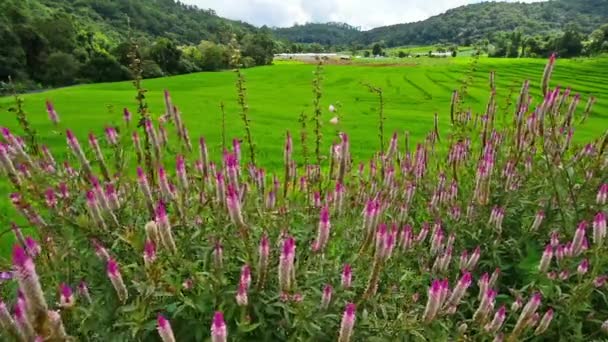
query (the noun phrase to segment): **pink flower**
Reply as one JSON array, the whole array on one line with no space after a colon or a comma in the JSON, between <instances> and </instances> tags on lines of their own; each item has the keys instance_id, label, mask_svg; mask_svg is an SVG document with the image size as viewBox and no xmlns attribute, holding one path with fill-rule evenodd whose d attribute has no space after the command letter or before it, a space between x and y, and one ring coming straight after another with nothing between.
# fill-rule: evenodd
<instances>
[{"instance_id":1,"label":"pink flower","mask_svg":"<svg viewBox=\"0 0 608 342\"><path fill-rule=\"evenodd\" d=\"M348 303L343 314L340 329L338 341L341 342L349 342L353 333L355 321L356 306L352 303Z\"/></svg>"},{"instance_id":2,"label":"pink flower","mask_svg":"<svg viewBox=\"0 0 608 342\"><path fill-rule=\"evenodd\" d=\"M22 247L14 244L12 256L12 260L14 269L14 275L18 283L20 288L23 292L27 305L27 312L35 314L46 314L47 308L48 308L36 271L35 264Z\"/></svg>"},{"instance_id":3,"label":"pink flower","mask_svg":"<svg viewBox=\"0 0 608 342\"><path fill-rule=\"evenodd\" d=\"M217 311L214 315L213 321L211 327L211 338L212 342L227 342L227 330L226 325L224 321L224 317L222 312Z\"/></svg>"},{"instance_id":4,"label":"pink flower","mask_svg":"<svg viewBox=\"0 0 608 342\"><path fill-rule=\"evenodd\" d=\"M78 288L79 295L86 299L89 304L93 302L92 301L88 287L85 281L83 280L79 283Z\"/></svg>"},{"instance_id":5,"label":"pink flower","mask_svg":"<svg viewBox=\"0 0 608 342\"><path fill-rule=\"evenodd\" d=\"M473 270L476 266L479 260L480 256L480 248L481 247L477 246L474 251L471 255L467 263L466 269L469 270Z\"/></svg>"},{"instance_id":6,"label":"pink flower","mask_svg":"<svg viewBox=\"0 0 608 342\"><path fill-rule=\"evenodd\" d=\"M341 279L341 286L346 289L350 288L351 287L352 279L352 270L350 265L349 264L345 264L343 268Z\"/></svg>"},{"instance_id":7,"label":"pink flower","mask_svg":"<svg viewBox=\"0 0 608 342\"><path fill-rule=\"evenodd\" d=\"M573 256L577 256L581 253L583 249L583 245L585 238L586 230L587 226L587 222L584 221L580 223L576 231L572 241L572 254Z\"/></svg>"},{"instance_id":8,"label":"pink flower","mask_svg":"<svg viewBox=\"0 0 608 342\"><path fill-rule=\"evenodd\" d=\"M62 283L59 288L59 305L64 308L69 308L75 305L74 297L72 291L72 290L68 284Z\"/></svg>"},{"instance_id":9,"label":"pink flower","mask_svg":"<svg viewBox=\"0 0 608 342\"><path fill-rule=\"evenodd\" d=\"M336 116L332 118L329 121L329 123L333 125L337 125L339 122L339 118Z\"/></svg>"},{"instance_id":10,"label":"pink flower","mask_svg":"<svg viewBox=\"0 0 608 342\"><path fill-rule=\"evenodd\" d=\"M242 214L241 209L240 199L237 191L233 185L228 185L227 190L226 202L228 209L229 215L231 219L234 224L240 227L244 227L245 225Z\"/></svg>"},{"instance_id":11,"label":"pink flower","mask_svg":"<svg viewBox=\"0 0 608 342\"><path fill-rule=\"evenodd\" d=\"M442 282L439 280L434 280L428 290L428 297L427 302L423 316L423 320L427 322L432 321L438 312L440 308L441 304L441 295L443 288Z\"/></svg>"},{"instance_id":12,"label":"pink flower","mask_svg":"<svg viewBox=\"0 0 608 342\"><path fill-rule=\"evenodd\" d=\"M236 301L239 306L247 306L248 304L248 293L247 295L248 288L247 284L246 284L241 281L238 286L237 292L235 297Z\"/></svg>"},{"instance_id":13,"label":"pink flower","mask_svg":"<svg viewBox=\"0 0 608 342\"><path fill-rule=\"evenodd\" d=\"M484 329L488 332L495 334L499 331L506 317L506 309L504 305L495 313L493 320L489 323L485 325Z\"/></svg>"},{"instance_id":14,"label":"pink flower","mask_svg":"<svg viewBox=\"0 0 608 342\"><path fill-rule=\"evenodd\" d=\"M156 221L158 227L159 235L161 241L164 247L168 249L170 252L175 253L177 249L175 242L173 238L172 230L166 211L165 207L162 201L159 201L155 211L155 215Z\"/></svg>"},{"instance_id":15,"label":"pink flower","mask_svg":"<svg viewBox=\"0 0 608 342\"><path fill-rule=\"evenodd\" d=\"M608 183L603 183L599 188L596 198L596 203L599 205L605 205L608 199Z\"/></svg>"},{"instance_id":16,"label":"pink flower","mask_svg":"<svg viewBox=\"0 0 608 342\"><path fill-rule=\"evenodd\" d=\"M124 121L128 124L130 123L132 116L130 112L127 108L123 108L123 115Z\"/></svg>"},{"instance_id":17,"label":"pink flower","mask_svg":"<svg viewBox=\"0 0 608 342\"><path fill-rule=\"evenodd\" d=\"M294 238L290 237L286 237L283 242L282 251L280 257L278 276L280 290L287 291L291 288L292 274L294 265L295 255L295 251L296 247Z\"/></svg>"},{"instance_id":18,"label":"pink flower","mask_svg":"<svg viewBox=\"0 0 608 342\"><path fill-rule=\"evenodd\" d=\"M314 251L323 251L327 245L329 239L331 226L329 215L329 210L327 206L324 206L321 210L317 236L315 244L313 248Z\"/></svg>"},{"instance_id":19,"label":"pink flower","mask_svg":"<svg viewBox=\"0 0 608 342\"><path fill-rule=\"evenodd\" d=\"M446 303L447 306L458 306L461 300L472 283L472 278L471 273L465 272L462 276L453 290L451 295Z\"/></svg>"},{"instance_id":20,"label":"pink flower","mask_svg":"<svg viewBox=\"0 0 608 342\"><path fill-rule=\"evenodd\" d=\"M492 311L494 307L494 303L497 292L492 289L487 289L482 297L481 301L477 310L474 315L474 319L480 321L484 321L488 314Z\"/></svg>"},{"instance_id":21,"label":"pink flower","mask_svg":"<svg viewBox=\"0 0 608 342\"><path fill-rule=\"evenodd\" d=\"M162 315L158 313L157 320L157 329L160 337L163 342L175 342L175 338L170 324L168 320Z\"/></svg>"},{"instance_id":22,"label":"pink flower","mask_svg":"<svg viewBox=\"0 0 608 342\"><path fill-rule=\"evenodd\" d=\"M249 265L245 264L246 265L243 265L241 269L240 282L242 284L247 288L245 289L249 289L251 282L251 271Z\"/></svg>"},{"instance_id":23,"label":"pink flower","mask_svg":"<svg viewBox=\"0 0 608 342\"><path fill-rule=\"evenodd\" d=\"M577 270L578 274L583 275L587 273L589 268L589 263L588 259L583 259L579 265L578 264Z\"/></svg>"},{"instance_id":24,"label":"pink flower","mask_svg":"<svg viewBox=\"0 0 608 342\"><path fill-rule=\"evenodd\" d=\"M187 190L188 188L188 179L187 177L185 164L184 157L180 155L179 154L176 158L176 169L179 182L182 189Z\"/></svg>"},{"instance_id":25,"label":"pink flower","mask_svg":"<svg viewBox=\"0 0 608 342\"><path fill-rule=\"evenodd\" d=\"M595 217L593 223L593 242L598 245L601 245L606 236L607 229L606 216L603 212L599 211Z\"/></svg>"},{"instance_id":26,"label":"pink flower","mask_svg":"<svg viewBox=\"0 0 608 342\"><path fill-rule=\"evenodd\" d=\"M156 259L156 247L155 243L151 240L146 240L145 244L144 245L144 252L143 256L145 265L148 266L152 264Z\"/></svg>"},{"instance_id":27,"label":"pink flower","mask_svg":"<svg viewBox=\"0 0 608 342\"><path fill-rule=\"evenodd\" d=\"M118 137L116 129L113 127L109 126L105 128L105 132L107 140L110 145L117 145L118 141Z\"/></svg>"},{"instance_id":28,"label":"pink flower","mask_svg":"<svg viewBox=\"0 0 608 342\"><path fill-rule=\"evenodd\" d=\"M49 118L52 123L56 125L60 122L59 117L54 107L53 103L49 100L47 100L46 103L46 107Z\"/></svg>"},{"instance_id":29,"label":"pink flower","mask_svg":"<svg viewBox=\"0 0 608 342\"><path fill-rule=\"evenodd\" d=\"M125 303L128 297L128 293L127 289L125 285L117 263L113 258L109 258L107 264L107 274L116 292L119 299L122 303Z\"/></svg>"},{"instance_id":30,"label":"pink flower","mask_svg":"<svg viewBox=\"0 0 608 342\"><path fill-rule=\"evenodd\" d=\"M554 314L553 309L550 308L542 317L534 333L537 336L542 334L546 331L552 320Z\"/></svg>"},{"instance_id":31,"label":"pink flower","mask_svg":"<svg viewBox=\"0 0 608 342\"><path fill-rule=\"evenodd\" d=\"M323 289L323 290L321 302L321 309L327 309L331 301L333 289L331 285L327 283Z\"/></svg>"},{"instance_id":32,"label":"pink flower","mask_svg":"<svg viewBox=\"0 0 608 342\"><path fill-rule=\"evenodd\" d=\"M539 267L538 267L540 272L547 272L548 269L550 265L553 255L553 249L550 243L545 248L544 252L540 261Z\"/></svg>"}]
</instances>

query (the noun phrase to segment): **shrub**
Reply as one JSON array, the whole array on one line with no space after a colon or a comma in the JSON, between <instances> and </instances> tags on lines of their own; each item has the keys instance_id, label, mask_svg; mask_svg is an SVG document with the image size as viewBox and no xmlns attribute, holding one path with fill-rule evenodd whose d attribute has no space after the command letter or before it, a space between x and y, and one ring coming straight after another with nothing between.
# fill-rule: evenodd
<instances>
[{"instance_id":1,"label":"shrub","mask_svg":"<svg viewBox=\"0 0 608 342\"><path fill-rule=\"evenodd\" d=\"M60 52L54 52L47 58L44 77L44 82L54 86L58 86L74 84L81 64L71 54Z\"/></svg>"},{"instance_id":2,"label":"shrub","mask_svg":"<svg viewBox=\"0 0 608 342\"><path fill-rule=\"evenodd\" d=\"M38 230L39 243L12 227L18 241L13 250L13 273L3 273L3 279L12 278L0 291L11 304L0 303L0 320L4 335L14 334L30 341L35 335L62 340L68 334L80 340L184 340L245 340L274 341L291 339L320 341L379 340L530 340L591 340L607 329L608 310L605 303L608 258L604 252L608 187L605 176L608 165L607 135L580 146L572 141L573 128L589 114L592 100L583 112L577 110L580 96L549 87L554 61L552 57L540 87L548 95L533 109L527 80L522 88L511 125L498 125L497 101L493 91L485 114L479 120L457 110L458 94L454 93L450 132L440 136L438 120L425 139L414 146L399 143L395 132L386 151L381 151L367 164L355 165L349 152L351 142L344 132L323 165L298 165L291 138L287 133L284 151L285 179L268 178L261 165L245 165L238 138L218 163L211 161L203 137L193 152L183 121L166 92L163 125L146 116L141 129L125 123L119 137L116 128L107 126L102 142L93 132L85 146L67 129L67 142L73 156L59 164L45 148L39 156L26 154L21 140L3 128L4 143L0 147L1 165L16 189L10 197L15 208ZM132 169L123 161L151 159L153 167ZM167 141L167 122L175 123L179 139ZM51 102L46 106L55 124L60 125Z\"/></svg>"}]
</instances>

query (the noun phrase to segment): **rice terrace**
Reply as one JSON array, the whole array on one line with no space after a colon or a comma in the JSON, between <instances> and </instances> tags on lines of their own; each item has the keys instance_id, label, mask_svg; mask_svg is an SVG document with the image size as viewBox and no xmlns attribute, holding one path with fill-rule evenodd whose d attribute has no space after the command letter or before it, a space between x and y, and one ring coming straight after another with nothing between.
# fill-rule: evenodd
<instances>
[{"instance_id":1,"label":"rice terrace","mask_svg":"<svg viewBox=\"0 0 608 342\"><path fill-rule=\"evenodd\" d=\"M601 341L608 340L608 260L606 231L608 204L608 0L577 0L482 2L429 2L380 0L372 7L338 2L238 1L238 5L202 0L5 0L0 5L0 341Z\"/></svg>"}]
</instances>

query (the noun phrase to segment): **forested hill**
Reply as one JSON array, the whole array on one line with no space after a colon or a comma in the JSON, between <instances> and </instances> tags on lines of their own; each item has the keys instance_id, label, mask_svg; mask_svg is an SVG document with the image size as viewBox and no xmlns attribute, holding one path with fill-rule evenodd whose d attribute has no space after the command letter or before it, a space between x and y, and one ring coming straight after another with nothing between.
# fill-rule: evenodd
<instances>
[{"instance_id":1,"label":"forested hill","mask_svg":"<svg viewBox=\"0 0 608 342\"><path fill-rule=\"evenodd\" d=\"M144 63L144 73L146 77L153 77L204 70L215 70L228 66L228 46L235 37L248 65L266 64L272 61L272 38L268 29L259 29L246 23L221 18L212 10L205 10L183 4L175 0L0 0L0 86L11 76L14 81L25 84L29 88L48 85L57 86L85 82L115 81L128 78L127 40L129 36L139 43Z\"/></svg>"},{"instance_id":2,"label":"forested hill","mask_svg":"<svg viewBox=\"0 0 608 342\"><path fill-rule=\"evenodd\" d=\"M367 44L382 41L388 46L431 44L443 42L462 44L468 44L482 38L488 38L493 32L521 30L523 34L544 34L563 30L567 25L574 24L582 33L589 33L601 25L608 22L608 0L554 0L545 2L528 3L487 2L462 6L419 22L393 25L376 28L368 31L359 31L348 25L336 25L335 23L298 25L290 28L275 29L275 33L278 37L295 42L309 43L350 45L356 43Z\"/></svg>"}]
</instances>

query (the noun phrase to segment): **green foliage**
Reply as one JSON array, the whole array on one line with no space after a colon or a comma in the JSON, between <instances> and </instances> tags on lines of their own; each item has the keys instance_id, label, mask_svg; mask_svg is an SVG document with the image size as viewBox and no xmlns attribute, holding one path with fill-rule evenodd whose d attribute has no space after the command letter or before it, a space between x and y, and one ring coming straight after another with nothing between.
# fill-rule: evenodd
<instances>
[{"instance_id":1,"label":"green foliage","mask_svg":"<svg viewBox=\"0 0 608 342\"><path fill-rule=\"evenodd\" d=\"M77 78L79 74L80 68L79 62L76 59L72 54L61 52L53 52L48 56L44 69L44 77L43 79L44 83L54 86L68 85L76 83Z\"/></svg>"}]
</instances>

